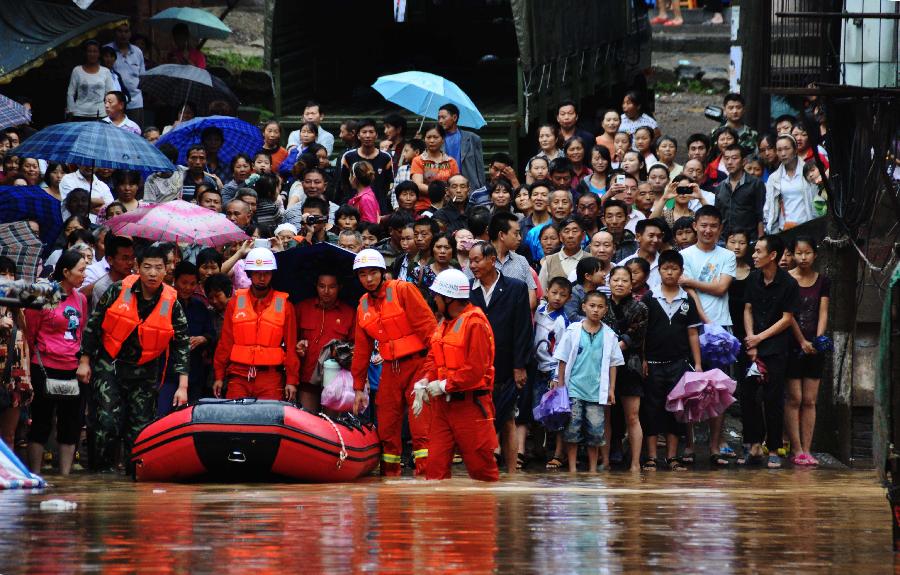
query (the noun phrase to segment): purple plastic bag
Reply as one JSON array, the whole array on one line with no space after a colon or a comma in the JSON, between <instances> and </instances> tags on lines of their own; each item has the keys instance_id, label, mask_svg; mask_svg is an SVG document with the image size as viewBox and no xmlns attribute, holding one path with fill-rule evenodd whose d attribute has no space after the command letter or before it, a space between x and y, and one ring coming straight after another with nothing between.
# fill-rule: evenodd
<instances>
[{"instance_id":1,"label":"purple plastic bag","mask_svg":"<svg viewBox=\"0 0 900 575\"><path fill-rule=\"evenodd\" d=\"M570 418L571 410L567 388L563 386L551 389L543 395L539 404L533 408L533 415L535 420L539 422L551 431L558 431L564 429Z\"/></svg>"},{"instance_id":2,"label":"purple plastic bag","mask_svg":"<svg viewBox=\"0 0 900 575\"><path fill-rule=\"evenodd\" d=\"M701 355L705 366L727 369L736 361L742 345L739 340L722 327L715 324L704 324L703 333L699 336Z\"/></svg>"},{"instance_id":3,"label":"purple plastic bag","mask_svg":"<svg viewBox=\"0 0 900 575\"><path fill-rule=\"evenodd\" d=\"M323 406L338 412L352 411L355 398L355 392L353 388L353 379L351 373L347 370L341 369L329 383L324 386L321 397L321 402ZM367 406L367 400L362 408L364 410Z\"/></svg>"}]
</instances>

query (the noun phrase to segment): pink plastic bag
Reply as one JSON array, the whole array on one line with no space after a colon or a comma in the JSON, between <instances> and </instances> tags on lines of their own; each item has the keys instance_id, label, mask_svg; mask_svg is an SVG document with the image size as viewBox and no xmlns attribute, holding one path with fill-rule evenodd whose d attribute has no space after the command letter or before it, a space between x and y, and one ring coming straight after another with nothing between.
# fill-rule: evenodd
<instances>
[{"instance_id":1,"label":"pink plastic bag","mask_svg":"<svg viewBox=\"0 0 900 575\"><path fill-rule=\"evenodd\" d=\"M355 392L353 388L353 379L351 373L347 370L341 369L329 383L324 386L321 398L321 402L323 406L338 412L352 411L355 398ZM367 396L362 408L363 410L369 405Z\"/></svg>"}]
</instances>

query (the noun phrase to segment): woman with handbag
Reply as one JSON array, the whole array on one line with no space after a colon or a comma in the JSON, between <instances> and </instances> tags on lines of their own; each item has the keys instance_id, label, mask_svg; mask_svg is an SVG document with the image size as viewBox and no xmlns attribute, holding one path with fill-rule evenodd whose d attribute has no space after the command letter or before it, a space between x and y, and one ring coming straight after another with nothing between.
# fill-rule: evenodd
<instances>
[{"instance_id":1,"label":"woman with handbag","mask_svg":"<svg viewBox=\"0 0 900 575\"><path fill-rule=\"evenodd\" d=\"M28 463L33 473L40 473L43 459L44 447L49 438L55 411L56 415L60 470L61 475L68 475L71 471L82 424L82 405L80 388L75 375L83 331L87 318L87 299L78 289L84 281L86 262L82 254L75 250L66 250L60 257L51 278L60 284L63 294L62 300L50 309L26 310L27 340L31 354L31 372L36 393L31 409L32 425L29 432Z\"/></svg>"},{"instance_id":2,"label":"woman with handbag","mask_svg":"<svg viewBox=\"0 0 900 575\"><path fill-rule=\"evenodd\" d=\"M27 405L32 399L32 389L27 368L28 364L23 335L24 318L20 310L0 306L0 438L13 450L16 431L20 418L20 408ZM16 279L16 262L5 256L0 256L0 279L12 281Z\"/></svg>"}]
</instances>

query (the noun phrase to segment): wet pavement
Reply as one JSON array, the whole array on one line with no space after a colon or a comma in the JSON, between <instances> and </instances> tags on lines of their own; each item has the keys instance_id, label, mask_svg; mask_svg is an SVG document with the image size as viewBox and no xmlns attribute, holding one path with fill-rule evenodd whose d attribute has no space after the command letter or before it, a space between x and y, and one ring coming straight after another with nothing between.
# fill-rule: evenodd
<instances>
[{"instance_id":1,"label":"wet pavement","mask_svg":"<svg viewBox=\"0 0 900 575\"><path fill-rule=\"evenodd\" d=\"M598 475L528 474L490 486L461 478L439 483L404 478L392 480L370 478L354 484L308 485L135 484L127 480L93 476L49 477L53 487L42 492L0 492L0 573L205 574L384 573L893 573L889 509L874 473L824 470L742 470L631 475L624 472ZM77 502L75 511L40 511L40 502L55 498Z\"/></svg>"}]
</instances>

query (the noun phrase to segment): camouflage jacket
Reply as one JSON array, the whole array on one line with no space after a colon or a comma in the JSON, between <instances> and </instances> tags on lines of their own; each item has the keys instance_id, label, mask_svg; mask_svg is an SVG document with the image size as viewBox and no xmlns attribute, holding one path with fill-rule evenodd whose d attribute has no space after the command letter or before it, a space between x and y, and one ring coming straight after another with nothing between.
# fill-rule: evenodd
<instances>
[{"instance_id":1,"label":"camouflage jacket","mask_svg":"<svg viewBox=\"0 0 900 575\"><path fill-rule=\"evenodd\" d=\"M85 327L82 339L81 354L96 359L101 352L106 353L103 347L102 324L108 309L117 299L122 289L122 282L113 283L102 296L92 313ZM172 309L172 323L175 334L169 345L168 363L176 373L188 375L189 371L189 339L187 318L180 304L176 301ZM115 361L136 366L142 352L136 328L125 341ZM132 289L138 303L138 314L141 319L148 317L159 300L162 290L149 300L145 300L141 294L141 281L136 281Z\"/></svg>"}]
</instances>

